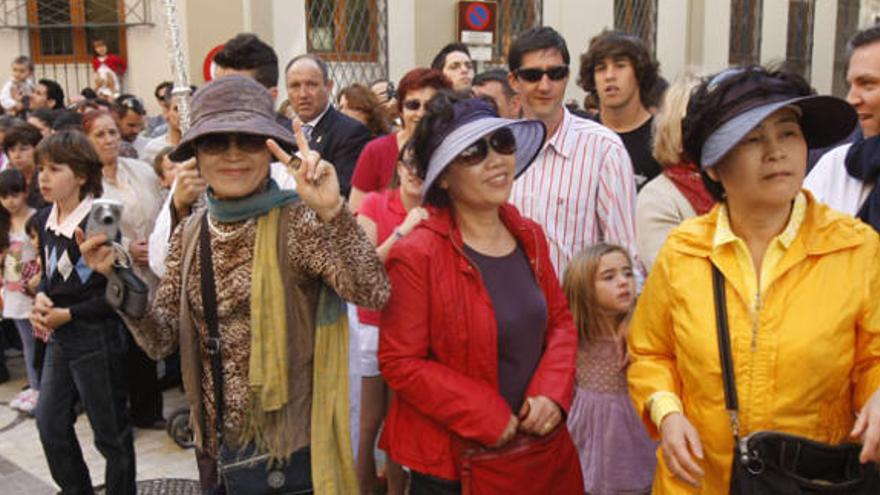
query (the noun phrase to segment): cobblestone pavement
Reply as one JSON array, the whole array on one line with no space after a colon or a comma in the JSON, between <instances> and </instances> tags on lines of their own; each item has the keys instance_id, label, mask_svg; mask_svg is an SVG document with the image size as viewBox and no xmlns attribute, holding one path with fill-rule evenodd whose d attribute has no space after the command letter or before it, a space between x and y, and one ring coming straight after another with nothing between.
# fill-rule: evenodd
<instances>
[{"instance_id":1,"label":"cobblestone pavement","mask_svg":"<svg viewBox=\"0 0 880 495\"><path fill-rule=\"evenodd\" d=\"M25 494L30 495L45 495L57 493L57 488L53 482L41 448L34 419L9 409L8 404L25 384L23 361L21 357L6 359L13 379L0 385L0 494L7 495ZM190 489L191 483L184 480L197 480L198 476L193 451L179 448L164 431L135 429L135 444L139 493L198 493ZM93 444L93 434L84 414L77 419L76 429L94 485L103 484L104 460ZM182 393L175 389L164 392L164 404L166 417L173 411L185 405L185 399ZM147 481L147 480L167 479L162 481Z\"/></svg>"}]
</instances>

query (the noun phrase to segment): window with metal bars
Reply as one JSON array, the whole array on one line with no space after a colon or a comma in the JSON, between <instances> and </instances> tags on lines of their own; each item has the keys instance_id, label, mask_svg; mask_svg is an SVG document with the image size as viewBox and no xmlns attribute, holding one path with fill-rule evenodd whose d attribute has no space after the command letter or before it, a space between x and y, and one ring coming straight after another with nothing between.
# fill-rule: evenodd
<instances>
[{"instance_id":1,"label":"window with metal bars","mask_svg":"<svg viewBox=\"0 0 880 495\"><path fill-rule=\"evenodd\" d=\"M799 74L809 81L811 69L813 40L813 33L815 9L815 0L789 0L786 58L786 64L787 68Z\"/></svg>"},{"instance_id":2,"label":"window with metal bars","mask_svg":"<svg viewBox=\"0 0 880 495\"><path fill-rule=\"evenodd\" d=\"M653 55L656 51L657 0L614 0L614 24L615 30L636 36L643 40Z\"/></svg>"},{"instance_id":3,"label":"window with metal bars","mask_svg":"<svg viewBox=\"0 0 880 495\"><path fill-rule=\"evenodd\" d=\"M123 0L27 0L27 14L30 46L32 57L36 63L81 63L90 61L94 55L92 46L93 40L102 39L107 44L109 52L116 54L125 59L127 50L126 44L125 9Z\"/></svg>"},{"instance_id":4,"label":"window with metal bars","mask_svg":"<svg viewBox=\"0 0 880 495\"><path fill-rule=\"evenodd\" d=\"M308 23L307 36L309 53L319 54L326 60L368 62L377 62L379 47L378 32L378 8L376 0L307 0Z\"/></svg>"},{"instance_id":5,"label":"window with metal bars","mask_svg":"<svg viewBox=\"0 0 880 495\"><path fill-rule=\"evenodd\" d=\"M762 0L731 0L731 17L729 43L729 65L746 65L759 64L760 60L762 5Z\"/></svg>"}]
</instances>

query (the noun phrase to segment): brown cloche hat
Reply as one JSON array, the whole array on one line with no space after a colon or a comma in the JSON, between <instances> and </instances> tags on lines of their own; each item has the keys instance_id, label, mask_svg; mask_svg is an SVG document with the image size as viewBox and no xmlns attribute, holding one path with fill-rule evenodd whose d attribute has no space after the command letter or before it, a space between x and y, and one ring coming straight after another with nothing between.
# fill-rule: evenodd
<instances>
[{"instance_id":1,"label":"brown cloche hat","mask_svg":"<svg viewBox=\"0 0 880 495\"><path fill-rule=\"evenodd\" d=\"M258 83L253 78L237 75L229 75L214 80L197 90L192 100L191 113L191 125L174 151L169 155L172 160L178 162L191 158L195 154L194 141L203 135L222 133L238 133L259 135L274 139L279 145L288 150L295 148L295 138L291 130L277 123L271 96L267 89Z\"/></svg>"}]
</instances>

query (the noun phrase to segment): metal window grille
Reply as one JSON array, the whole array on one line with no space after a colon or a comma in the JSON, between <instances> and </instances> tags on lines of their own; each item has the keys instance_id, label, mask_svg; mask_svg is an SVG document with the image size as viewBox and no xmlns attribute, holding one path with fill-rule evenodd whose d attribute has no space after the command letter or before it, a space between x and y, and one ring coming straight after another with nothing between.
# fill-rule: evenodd
<instances>
[{"instance_id":1,"label":"metal window grille","mask_svg":"<svg viewBox=\"0 0 880 495\"><path fill-rule=\"evenodd\" d=\"M0 0L0 28L23 30L28 36L28 53L35 62L35 77L53 79L61 85L68 96L79 93L82 89L91 85L92 69L89 63L92 57L92 40L99 38L105 40L110 52L126 58L126 27L137 25L151 25L149 0Z\"/></svg>"},{"instance_id":2,"label":"metal window grille","mask_svg":"<svg viewBox=\"0 0 880 495\"><path fill-rule=\"evenodd\" d=\"M848 43L851 37L857 32L860 18L860 0L838 0L836 29L835 34L835 51L833 71L832 94L843 98L847 93L849 88L846 79L846 75L848 68Z\"/></svg>"},{"instance_id":3,"label":"metal window grille","mask_svg":"<svg viewBox=\"0 0 880 495\"><path fill-rule=\"evenodd\" d=\"M387 78L388 73L387 26L387 0L306 0L308 52L319 56L326 61L336 91L355 83L368 84L376 79Z\"/></svg>"},{"instance_id":4,"label":"metal window grille","mask_svg":"<svg viewBox=\"0 0 880 495\"><path fill-rule=\"evenodd\" d=\"M786 58L786 66L791 70L796 72L809 81L811 70L815 8L815 0L789 0L789 13Z\"/></svg>"},{"instance_id":5,"label":"metal window grille","mask_svg":"<svg viewBox=\"0 0 880 495\"><path fill-rule=\"evenodd\" d=\"M656 53L657 0L614 0L614 24L615 30L636 36L642 39L647 45L652 54Z\"/></svg>"},{"instance_id":6,"label":"metal window grille","mask_svg":"<svg viewBox=\"0 0 880 495\"><path fill-rule=\"evenodd\" d=\"M745 65L758 64L760 60L762 5L762 0L731 0L731 18L729 42L729 64L734 65Z\"/></svg>"},{"instance_id":7,"label":"metal window grille","mask_svg":"<svg viewBox=\"0 0 880 495\"><path fill-rule=\"evenodd\" d=\"M497 0L498 6L497 12L498 18L498 33L493 48L493 59L491 64L487 64L487 68L506 67L507 57L511 43L519 34L525 31L542 25L543 0Z\"/></svg>"}]
</instances>

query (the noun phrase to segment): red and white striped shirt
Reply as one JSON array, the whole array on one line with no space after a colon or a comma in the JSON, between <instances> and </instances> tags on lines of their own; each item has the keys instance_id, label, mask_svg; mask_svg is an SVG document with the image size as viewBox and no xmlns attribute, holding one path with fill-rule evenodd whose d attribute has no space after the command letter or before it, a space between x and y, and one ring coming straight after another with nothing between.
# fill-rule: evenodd
<instances>
[{"instance_id":1,"label":"red and white striped shirt","mask_svg":"<svg viewBox=\"0 0 880 495\"><path fill-rule=\"evenodd\" d=\"M640 287L643 271L638 257L635 226L636 190L632 164L624 145L616 133L599 124L573 115L565 108L563 119L555 134L547 141L529 169L518 178L514 184L510 200L523 215L537 222L543 227L550 246L550 256L560 281L567 265L573 256L587 247L598 242L614 243L625 247L633 260L636 276Z\"/></svg>"}]
</instances>

